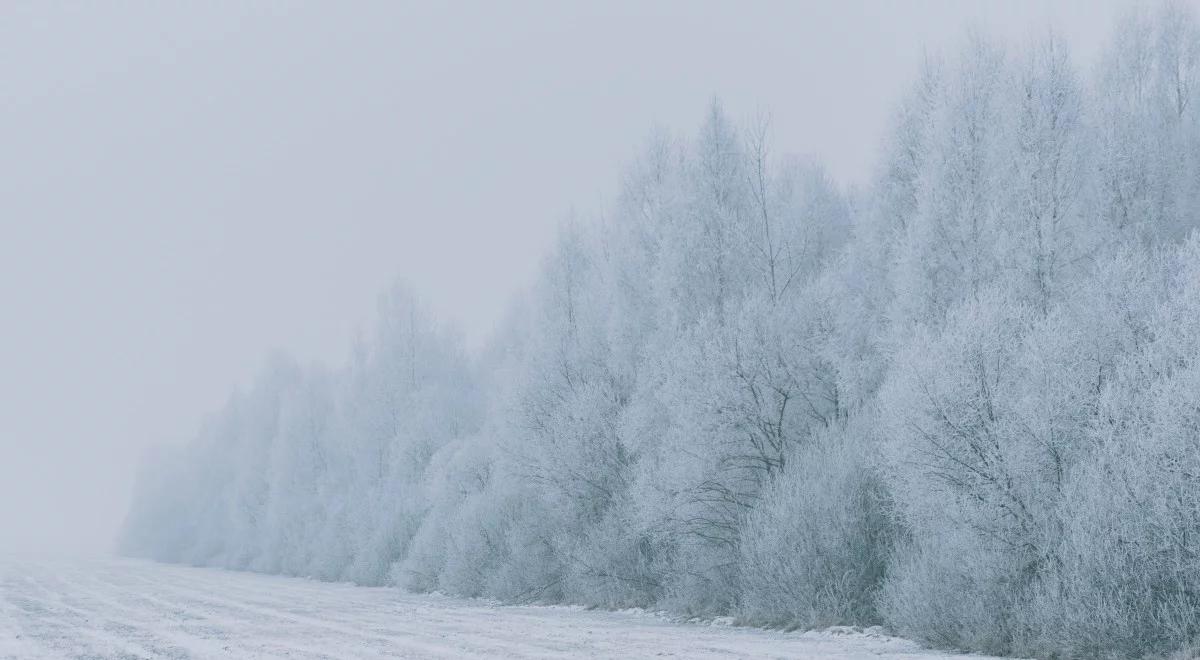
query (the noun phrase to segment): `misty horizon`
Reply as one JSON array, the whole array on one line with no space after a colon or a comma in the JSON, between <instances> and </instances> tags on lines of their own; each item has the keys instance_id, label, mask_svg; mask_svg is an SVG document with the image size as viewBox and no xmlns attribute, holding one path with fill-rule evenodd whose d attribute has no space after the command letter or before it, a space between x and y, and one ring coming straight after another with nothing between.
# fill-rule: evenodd
<instances>
[{"instance_id":1,"label":"misty horizon","mask_svg":"<svg viewBox=\"0 0 1200 660\"><path fill-rule=\"evenodd\" d=\"M7 459L0 471L0 549L106 551L124 514L134 467L146 447L186 442L235 387L245 387L268 355L281 349L303 361L342 362L356 333L369 326L377 296L394 280L404 281L479 348L513 297L530 284L561 220L603 214L638 143L657 126L674 132L694 125L715 95L741 120L769 112L777 150L821 161L839 185L866 185L896 99L927 53L956 48L968 28L1017 41L1051 27L1068 39L1080 62L1092 61L1123 3L971 5L931 1L921 13L869 2L832 7L777 4L744 9L715 3L635 9L635 4L566 7L534 2L512 13L476 5L364 5L352 13L329 12L318 5L129 8L32 5L9 8L4 34L10 102L3 109L9 151L3 185L11 222L3 250L8 352L0 441ZM811 56L836 45L847 58L837 67ZM671 56L662 57L658 32L678 34ZM716 33L746 47L709 51ZM617 52L607 47L605 27L625 36ZM456 79L480 86L467 97L449 82Z\"/></svg>"}]
</instances>

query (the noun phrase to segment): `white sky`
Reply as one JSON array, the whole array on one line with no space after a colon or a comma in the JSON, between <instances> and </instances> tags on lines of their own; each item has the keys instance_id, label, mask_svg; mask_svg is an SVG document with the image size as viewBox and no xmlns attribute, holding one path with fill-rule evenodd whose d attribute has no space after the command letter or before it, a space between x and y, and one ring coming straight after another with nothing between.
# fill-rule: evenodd
<instances>
[{"instance_id":1,"label":"white sky","mask_svg":"<svg viewBox=\"0 0 1200 660\"><path fill-rule=\"evenodd\" d=\"M96 550L106 548L123 515L137 458L148 443L185 440L234 387L249 380L269 350L282 348L305 360L339 361L385 285L398 276L408 281L444 315L461 321L473 343L485 336L511 295L530 279L558 221L572 208L594 212L612 197L620 170L655 122L677 130L695 130L711 95L719 95L735 118L768 109L774 117L777 150L816 155L843 182L864 181L893 105L924 52L958 43L969 25L998 36L1019 37L1055 25L1084 61L1092 57L1126 3L946 2L554 2L154 3L4 3L0 8L0 549Z\"/></svg>"}]
</instances>

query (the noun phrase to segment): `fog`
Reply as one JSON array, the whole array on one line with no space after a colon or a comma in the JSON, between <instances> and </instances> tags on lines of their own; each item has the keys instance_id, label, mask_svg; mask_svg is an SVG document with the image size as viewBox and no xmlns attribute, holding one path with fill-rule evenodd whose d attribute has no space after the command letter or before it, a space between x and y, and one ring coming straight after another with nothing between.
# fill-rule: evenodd
<instances>
[{"instance_id":1,"label":"fog","mask_svg":"<svg viewBox=\"0 0 1200 660\"><path fill-rule=\"evenodd\" d=\"M866 182L892 106L926 51L959 42L965 26L1012 38L1055 26L1084 62L1097 50L1123 4L1018 2L985 4L948 1L913 3L505 3L270 3L6 5L0 23L0 419L0 550L106 551L124 514L138 457L150 444L181 441L277 348L306 360L339 361L385 285L397 277L410 283L440 314L461 324L472 344L481 344L512 295L531 279L561 217L600 211L615 190L621 166L651 127L692 128L716 94L735 117L770 111L778 145L819 158L844 185Z\"/></svg>"}]
</instances>

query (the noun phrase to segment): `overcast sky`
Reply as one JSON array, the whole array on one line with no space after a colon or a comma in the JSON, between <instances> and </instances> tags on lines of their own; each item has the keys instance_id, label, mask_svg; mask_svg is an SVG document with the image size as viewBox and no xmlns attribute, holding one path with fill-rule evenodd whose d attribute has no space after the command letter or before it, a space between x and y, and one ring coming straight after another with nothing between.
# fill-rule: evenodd
<instances>
[{"instance_id":1,"label":"overcast sky","mask_svg":"<svg viewBox=\"0 0 1200 660\"><path fill-rule=\"evenodd\" d=\"M1093 57L1125 3L946 2L655 2L321 3L216 2L2 3L0 26L0 549L105 549L125 510L137 457L150 442L180 442L278 347L306 360L340 361L384 286L401 277L479 343L514 292L530 280L559 220L574 207L584 214L601 208L614 192L620 168L655 124L691 132L715 93L736 118L767 109L774 117L777 150L816 156L844 183L865 181L891 109L924 53L960 42L968 26L1011 39L1055 26L1083 61Z\"/></svg>"}]
</instances>

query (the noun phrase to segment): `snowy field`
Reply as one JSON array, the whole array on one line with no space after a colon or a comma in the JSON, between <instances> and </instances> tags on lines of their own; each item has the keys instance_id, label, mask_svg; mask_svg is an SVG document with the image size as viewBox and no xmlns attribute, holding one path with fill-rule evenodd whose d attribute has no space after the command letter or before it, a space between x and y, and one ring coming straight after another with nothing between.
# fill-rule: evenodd
<instances>
[{"instance_id":1,"label":"snowy field","mask_svg":"<svg viewBox=\"0 0 1200 660\"><path fill-rule=\"evenodd\" d=\"M818 633L783 633L716 625L676 623L650 614L589 611L575 608L498 606L466 600L288 578L115 559L77 560L36 560L0 559L0 658L379 658L614 658L653 657L706 658L948 658L953 656L922 650L910 642L877 634L837 631Z\"/></svg>"}]
</instances>

